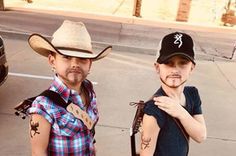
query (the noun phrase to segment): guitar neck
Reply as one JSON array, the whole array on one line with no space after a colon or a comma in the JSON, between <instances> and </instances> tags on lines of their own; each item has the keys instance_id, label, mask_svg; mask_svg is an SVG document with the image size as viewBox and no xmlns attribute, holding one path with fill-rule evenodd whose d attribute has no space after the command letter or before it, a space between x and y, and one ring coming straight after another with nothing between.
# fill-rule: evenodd
<instances>
[{"instance_id":1,"label":"guitar neck","mask_svg":"<svg viewBox=\"0 0 236 156\"><path fill-rule=\"evenodd\" d=\"M136 153L136 147L135 136L138 131L139 133L139 129L143 118L144 113L143 110L145 104L144 101L141 100L137 103L134 102L130 104L132 105L136 105L138 106L136 111L132 126L131 130L130 128L130 132L131 148L131 156L138 156L140 155Z\"/></svg>"},{"instance_id":2,"label":"guitar neck","mask_svg":"<svg viewBox=\"0 0 236 156\"><path fill-rule=\"evenodd\" d=\"M131 156L136 156L136 149L135 138L135 134L134 133L130 136L131 146Z\"/></svg>"}]
</instances>

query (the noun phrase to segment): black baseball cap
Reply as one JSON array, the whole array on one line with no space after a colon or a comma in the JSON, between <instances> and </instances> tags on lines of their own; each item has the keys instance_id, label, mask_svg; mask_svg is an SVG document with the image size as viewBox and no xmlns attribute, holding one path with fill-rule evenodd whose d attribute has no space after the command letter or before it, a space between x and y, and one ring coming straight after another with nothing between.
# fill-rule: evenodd
<instances>
[{"instance_id":1,"label":"black baseball cap","mask_svg":"<svg viewBox=\"0 0 236 156\"><path fill-rule=\"evenodd\" d=\"M160 42L160 51L158 51L159 55L157 59L157 62L161 64L165 63L167 60L175 56L179 55L184 57L188 59L195 64L194 53L194 44L192 38L188 34L180 32L175 32L164 36L164 37Z\"/></svg>"}]
</instances>

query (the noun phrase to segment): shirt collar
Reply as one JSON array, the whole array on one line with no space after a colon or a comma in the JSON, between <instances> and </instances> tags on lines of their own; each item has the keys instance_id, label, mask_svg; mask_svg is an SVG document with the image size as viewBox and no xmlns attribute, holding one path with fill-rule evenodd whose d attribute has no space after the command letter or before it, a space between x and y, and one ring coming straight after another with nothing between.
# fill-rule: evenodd
<instances>
[{"instance_id":1,"label":"shirt collar","mask_svg":"<svg viewBox=\"0 0 236 156\"><path fill-rule=\"evenodd\" d=\"M51 85L49 89L54 91L58 93L59 93L59 95L63 98L66 103L68 103L70 95L71 90L58 78L59 77L55 75L54 78L54 80Z\"/></svg>"},{"instance_id":2,"label":"shirt collar","mask_svg":"<svg viewBox=\"0 0 236 156\"><path fill-rule=\"evenodd\" d=\"M59 77L55 75L54 78L54 80L51 85L49 89L58 93L59 93L59 94L67 104L69 101L77 104L82 108L84 108L85 107L82 100L80 94L79 96L78 92L72 89L70 89L61 81Z\"/></svg>"}]
</instances>

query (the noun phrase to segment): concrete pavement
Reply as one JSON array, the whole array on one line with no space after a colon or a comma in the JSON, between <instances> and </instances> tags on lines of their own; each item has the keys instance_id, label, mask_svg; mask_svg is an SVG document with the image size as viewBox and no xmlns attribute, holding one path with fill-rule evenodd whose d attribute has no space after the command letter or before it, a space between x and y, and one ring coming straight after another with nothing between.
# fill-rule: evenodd
<instances>
[{"instance_id":1,"label":"concrete pavement","mask_svg":"<svg viewBox=\"0 0 236 156\"><path fill-rule=\"evenodd\" d=\"M141 99L148 99L150 96L159 85L152 67L154 56L143 53L134 53L127 50L116 51L102 62L98 62L94 67L94 72L90 79L100 82L96 89L100 103L100 112L101 116L96 134L97 140L98 156L107 156L130 155L129 130L135 110L128 105L129 102ZM236 110L234 107L236 99L236 77L235 62L222 59L221 60L209 61L209 59L204 59L198 58L196 69L188 83L198 87L200 92L203 103L203 108L208 130L208 139L202 144L197 144L191 141L190 152L190 156L233 156L236 152L236 123L235 119L236 115ZM38 90L43 89L51 82L47 80L35 79L30 80L24 77L17 77L10 74L6 82L0 88L1 107L0 116L1 129L0 138L5 141L0 143L0 154L6 156L21 156L30 155L30 149L28 145L27 122L24 122L14 116L12 108L17 102L27 96L36 94ZM5 35L7 56L11 73L17 73L30 72L30 74L36 74L40 73L41 75L50 76L50 72L43 69L48 68L43 64L41 68L35 71L35 67L40 63L46 61L40 58L35 58L33 54L29 53L30 50L24 39L14 39L14 35L7 33ZM213 40L214 43L219 43L235 40L234 33L230 36L225 33L221 36L216 36L217 40ZM224 50L229 50L233 47L224 48L224 46L215 45ZM198 46L198 53L204 53L201 48L203 46ZM126 38L123 44L131 42L130 38ZM104 77L100 78L101 73L109 73ZM214 46L206 44L205 47L214 48ZM204 46L204 42L200 36L199 40ZM208 35L206 30L200 35ZM135 27L139 29L138 25L134 25L130 31ZM142 40L139 42L135 42L136 44L146 41ZM26 80L28 88L24 85ZM167 28L162 30L169 31ZM139 35L133 33L134 36ZM118 77L118 73L122 78ZM34 84L34 88L30 87ZM148 32L154 29L149 29ZM12 95L17 96L13 98Z\"/></svg>"}]
</instances>

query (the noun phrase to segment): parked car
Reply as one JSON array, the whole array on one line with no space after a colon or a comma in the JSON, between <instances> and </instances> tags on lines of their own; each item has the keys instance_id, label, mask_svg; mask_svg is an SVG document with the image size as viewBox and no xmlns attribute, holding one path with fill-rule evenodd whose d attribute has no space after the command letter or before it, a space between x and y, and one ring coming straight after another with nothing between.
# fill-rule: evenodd
<instances>
[{"instance_id":1,"label":"parked car","mask_svg":"<svg viewBox=\"0 0 236 156\"><path fill-rule=\"evenodd\" d=\"M3 82L6 80L8 73L8 67L5 53L4 44L2 37L0 35L0 85L4 83Z\"/></svg>"}]
</instances>

